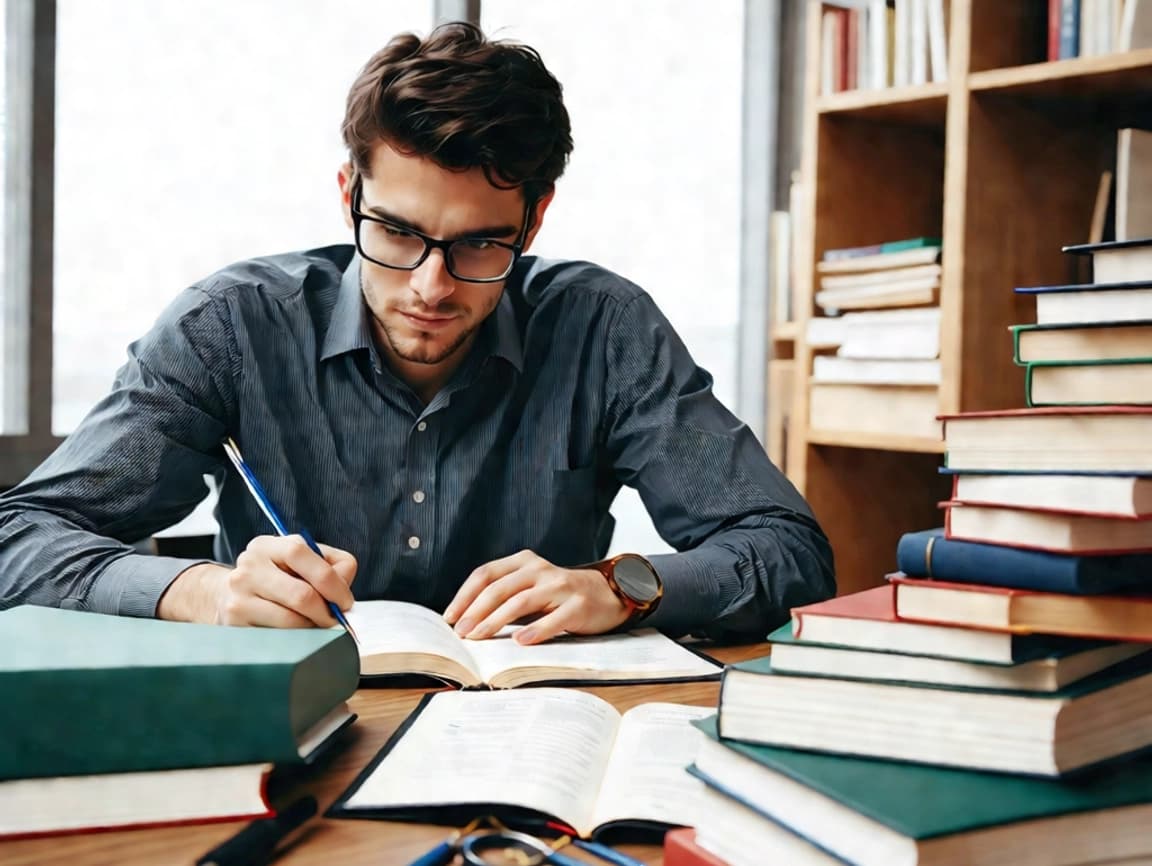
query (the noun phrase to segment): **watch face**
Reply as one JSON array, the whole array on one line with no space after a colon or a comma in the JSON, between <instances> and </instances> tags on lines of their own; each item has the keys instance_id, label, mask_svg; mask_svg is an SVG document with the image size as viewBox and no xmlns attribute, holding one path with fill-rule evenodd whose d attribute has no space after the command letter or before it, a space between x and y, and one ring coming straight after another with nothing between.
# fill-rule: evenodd
<instances>
[{"instance_id":1,"label":"watch face","mask_svg":"<svg viewBox=\"0 0 1152 866\"><path fill-rule=\"evenodd\" d=\"M658 577L646 561L638 557L625 556L616 562L613 569L613 577L623 592L636 602L642 604L650 602L658 596L660 587Z\"/></svg>"}]
</instances>

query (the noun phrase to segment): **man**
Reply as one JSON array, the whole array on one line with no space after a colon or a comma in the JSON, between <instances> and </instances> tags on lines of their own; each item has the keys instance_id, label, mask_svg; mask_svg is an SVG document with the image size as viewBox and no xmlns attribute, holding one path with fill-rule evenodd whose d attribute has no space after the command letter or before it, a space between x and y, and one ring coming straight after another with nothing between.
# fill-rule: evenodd
<instances>
[{"instance_id":1,"label":"man","mask_svg":"<svg viewBox=\"0 0 1152 866\"><path fill-rule=\"evenodd\" d=\"M338 174L341 204L355 244L232 264L182 293L130 352L110 393L51 458L0 501L0 606L34 603L182 620L289 627L333 625L327 601L347 610L356 597L403 599L442 610L461 636L484 639L511 621L531 620L517 640L536 643L561 633L598 633L642 623L674 633L761 637L795 605L830 596L835 587L828 543L799 494L770 463L750 432L712 397L710 376L698 367L647 294L621 278L585 262L549 262L524 256L541 226L572 145L560 86L530 47L487 40L476 28L454 23L424 39L399 35L370 60L351 89L342 131L351 157ZM185 516L202 497L208 472L221 481L216 564L140 555L129 544ZM637 487L660 532L679 553L602 561L611 537L610 504L623 483ZM298 536L276 537L221 451L223 438L232 435L291 529L306 527L325 544L319 557Z\"/></svg>"}]
</instances>

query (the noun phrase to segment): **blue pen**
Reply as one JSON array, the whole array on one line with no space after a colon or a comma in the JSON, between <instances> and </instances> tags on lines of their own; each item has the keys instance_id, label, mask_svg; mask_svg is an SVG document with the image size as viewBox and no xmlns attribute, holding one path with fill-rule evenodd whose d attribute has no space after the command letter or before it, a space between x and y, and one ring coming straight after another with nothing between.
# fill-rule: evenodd
<instances>
[{"instance_id":1,"label":"blue pen","mask_svg":"<svg viewBox=\"0 0 1152 866\"><path fill-rule=\"evenodd\" d=\"M279 536L287 536L293 534L289 531L257 479L243 459L235 442L231 437L226 437L223 443L224 451L234 466L260 508L272 524ZM336 619L359 644L358 637L344 614L334 602L327 601L328 608ZM307 530L302 527L297 532L312 551L323 558L323 554L315 541Z\"/></svg>"}]
</instances>

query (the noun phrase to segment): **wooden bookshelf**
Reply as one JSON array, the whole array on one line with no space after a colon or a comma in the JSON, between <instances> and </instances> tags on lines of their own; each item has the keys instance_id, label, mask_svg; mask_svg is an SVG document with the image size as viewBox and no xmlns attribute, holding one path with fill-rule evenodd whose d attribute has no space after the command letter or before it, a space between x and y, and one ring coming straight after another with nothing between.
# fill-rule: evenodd
<instances>
[{"instance_id":1,"label":"wooden bookshelf","mask_svg":"<svg viewBox=\"0 0 1152 866\"><path fill-rule=\"evenodd\" d=\"M815 350L803 340L807 321L814 313L815 266L824 250L933 234L943 238L941 368L937 410L942 413L1023 406L1023 372L1013 365L1009 325L1035 320L1032 299L1014 294L1013 287L1072 281L1077 275L1060 246L1086 241L1100 173L1112 163L1116 128L1132 125L1152 128L1152 49L1045 63L1048 0L950 0L947 83L819 95L820 1L808 0L802 171L811 192L793 228L804 234L794 288L796 315L787 471L812 506L833 542L841 593L879 584L895 564L895 546L902 533L942 524L938 503L949 497L951 480L939 474L943 443L930 437L908 435L899 429L862 431L809 429L810 374Z\"/></svg>"}]
</instances>

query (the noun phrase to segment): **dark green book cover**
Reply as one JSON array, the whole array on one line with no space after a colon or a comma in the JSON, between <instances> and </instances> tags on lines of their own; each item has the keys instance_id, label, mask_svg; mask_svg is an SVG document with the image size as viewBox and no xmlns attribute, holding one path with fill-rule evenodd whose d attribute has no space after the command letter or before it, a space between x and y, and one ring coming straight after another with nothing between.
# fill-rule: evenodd
<instances>
[{"instance_id":1,"label":"dark green book cover","mask_svg":"<svg viewBox=\"0 0 1152 866\"><path fill-rule=\"evenodd\" d=\"M1108 406L1117 404L1115 400L1102 399L1090 401L1051 401L1040 403L1033 399L1033 379L1035 371L1040 368L1071 367L1146 367L1152 364L1152 359L1109 359L1105 360L1058 362L1032 362L1025 364L1025 397L1027 407L1052 406ZM1152 396L1145 395L1146 399L1130 401L1131 405L1152 405Z\"/></svg>"},{"instance_id":2,"label":"dark green book cover","mask_svg":"<svg viewBox=\"0 0 1152 866\"><path fill-rule=\"evenodd\" d=\"M722 740L717 734L716 717L693 723L710 737L736 752L906 836L920 840L1032 819L1152 803L1152 756L1109 764L1069 781L1061 781L801 751Z\"/></svg>"},{"instance_id":3,"label":"dark green book cover","mask_svg":"<svg viewBox=\"0 0 1152 866\"><path fill-rule=\"evenodd\" d=\"M1025 367L1030 363L1077 363L1071 360L1063 361L1022 361L1020 353L1020 343L1022 334L1034 331L1097 330L1106 331L1113 328L1129 328L1152 324L1146 320L1115 322L1055 324L1051 325L1029 324L1022 324L1010 326L1013 338L1013 358L1016 365ZM1121 359L1101 359L1097 361L1088 361L1085 363L1133 363L1152 362L1152 357L1132 357Z\"/></svg>"},{"instance_id":4,"label":"dark green book cover","mask_svg":"<svg viewBox=\"0 0 1152 866\"><path fill-rule=\"evenodd\" d=\"M359 659L353 639L340 629L283 630L179 623L23 605L0 614L0 779L90 774L262 762L300 762L298 739L353 693L358 685Z\"/></svg>"}]
</instances>

